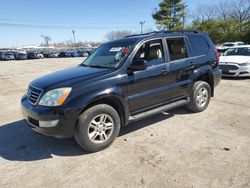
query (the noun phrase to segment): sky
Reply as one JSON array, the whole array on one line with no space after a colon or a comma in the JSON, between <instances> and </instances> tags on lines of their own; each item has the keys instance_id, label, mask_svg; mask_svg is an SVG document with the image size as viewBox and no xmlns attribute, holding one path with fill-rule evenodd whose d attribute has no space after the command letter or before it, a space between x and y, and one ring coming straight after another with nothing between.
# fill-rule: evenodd
<instances>
[{"instance_id":1,"label":"sky","mask_svg":"<svg viewBox=\"0 0 250 188\"><path fill-rule=\"evenodd\" d=\"M76 41L103 41L106 34L107 33L114 30L130 30L134 32L140 32L140 21L145 21L145 30L156 30L155 23L151 16L154 9L158 7L158 5L161 0L128 0L124 1L114 0L92 0L88 1L78 0L13 0L1 0L0 5L0 47L18 47L26 45L40 45L43 41L41 35L50 36L52 40L51 43L58 42L62 42L66 40L73 40L72 30L75 30ZM197 11L197 7L203 4L204 0L185 0L189 13ZM223 0L209 0L209 4L213 4Z\"/></svg>"}]
</instances>

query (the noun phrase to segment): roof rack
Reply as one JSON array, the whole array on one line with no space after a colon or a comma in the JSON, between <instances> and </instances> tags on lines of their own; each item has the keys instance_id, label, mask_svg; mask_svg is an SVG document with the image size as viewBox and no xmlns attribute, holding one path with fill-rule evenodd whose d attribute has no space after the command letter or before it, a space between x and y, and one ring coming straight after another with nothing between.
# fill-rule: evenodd
<instances>
[{"instance_id":1,"label":"roof rack","mask_svg":"<svg viewBox=\"0 0 250 188\"><path fill-rule=\"evenodd\" d=\"M152 31L154 32L150 32L142 34L134 34L126 36L124 38L138 36L143 36L153 34L157 34L157 31Z\"/></svg>"},{"instance_id":2,"label":"roof rack","mask_svg":"<svg viewBox=\"0 0 250 188\"><path fill-rule=\"evenodd\" d=\"M155 31L147 33L141 34L136 34L125 36L124 38L139 36L143 36L156 34L160 34L164 33L168 34L173 33L205 33L199 30L162 30L160 31Z\"/></svg>"},{"instance_id":3,"label":"roof rack","mask_svg":"<svg viewBox=\"0 0 250 188\"><path fill-rule=\"evenodd\" d=\"M203 31L198 30L160 30L162 31L158 31L158 33L199 33Z\"/></svg>"}]
</instances>

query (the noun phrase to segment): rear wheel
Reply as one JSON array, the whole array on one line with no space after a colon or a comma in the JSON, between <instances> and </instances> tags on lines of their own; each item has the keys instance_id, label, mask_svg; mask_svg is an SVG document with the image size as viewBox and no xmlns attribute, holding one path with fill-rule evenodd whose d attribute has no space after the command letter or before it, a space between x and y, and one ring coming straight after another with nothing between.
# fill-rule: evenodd
<instances>
[{"instance_id":1,"label":"rear wheel","mask_svg":"<svg viewBox=\"0 0 250 188\"><path fill-rule=\"evenodd\" d=\"M211 90L210 85L206 82L202 81L198 81L194 83L193 91L190 97L190 101L188 105L187 106L188 109L194 112L201 112L205 110L209 104L211 96Z\"/></svg>"},{"instance_id":2,"label":"rear wheel","mask_svg":"<svg viewBox=\"0 0 250 188\"><path fill-rule=\"evenodd\" d=\"M88 151L93 152L99 151L106 148L107 147L112 144L112 143L118 135L120 130L120 119L119 115L116 110L112 107L108 105L104 104L100 104L92 107L88 109L80 115L80 116L78 120L78 124L76 127L75 133L74 135L77 142L82 148Z\"/></svg>"}]
</instances>

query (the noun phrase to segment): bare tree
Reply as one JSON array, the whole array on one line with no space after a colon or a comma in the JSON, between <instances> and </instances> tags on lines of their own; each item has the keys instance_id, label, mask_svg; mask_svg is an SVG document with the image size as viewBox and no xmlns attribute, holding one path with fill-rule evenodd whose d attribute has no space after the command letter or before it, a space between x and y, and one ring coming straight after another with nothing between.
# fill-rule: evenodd
<instances>
[{"instance_id":1,"label":"bare tree","mask_svg":"<svg viewBox=\"0 0 250 188\"><path fill-rule=\"evenodd\" d=\"M230 17L239 23L239 31L243 31L250 28L250 0L234 0L233 3L233 8L230 14Z\"/></svg>"},{"instance_id":2,"label":"bare tree","mask_svg":"<svg viewBox=\"0 0 250 188\"><path fill-rule=\"evenodd\" d=\"M221 2L216 6L217 17L220 19L223 19L225 21L229 18L230 14L230 13L232 10L232 0L231 1L229 0L225 1L225 0Z\"/></svg>"},{"instance_id":3,"label":"bare tree","mask_svg":"<svg viewBox=\"0 0 250 188\"><path fill-rule=\"evenodd\" d=\"M215 19L216 15L216 13L214 5L201 5L199 6L198 7L198 15L199 19L203 21L207 20L211 20Z\"/></svg>"},{"instance_id":4,"label":"bare tree","mask_svg":"<svg viewBox=\"0 0 250 188\"><path fill-rule=\"evenodd\" d=\"M105 39L109 41L125 37L126 36L133 34L131 33L133 32L129 31L123 30L125 31L112 31L108 33L105 35Z\"/></svg>"}]
</instances>

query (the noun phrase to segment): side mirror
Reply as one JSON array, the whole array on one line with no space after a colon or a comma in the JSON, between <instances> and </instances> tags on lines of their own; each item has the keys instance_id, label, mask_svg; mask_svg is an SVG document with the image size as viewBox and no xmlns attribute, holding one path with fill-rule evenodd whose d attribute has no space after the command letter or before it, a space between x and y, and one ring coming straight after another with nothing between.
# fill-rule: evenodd
<instances>
[{"instance_id":1,"label":"side mirror","mask_svg":"<svg viewBox=\"0 0 250 188\"><path fill-rule=\"evenodd\" d=\"M133 61L129 68L131 71L140 71L148 69L147 68L146 61L141 59L136 59L138 60Z\"/></svg>"}]
</instances>

